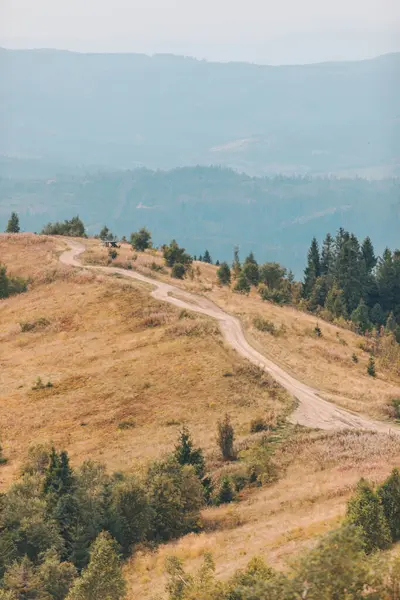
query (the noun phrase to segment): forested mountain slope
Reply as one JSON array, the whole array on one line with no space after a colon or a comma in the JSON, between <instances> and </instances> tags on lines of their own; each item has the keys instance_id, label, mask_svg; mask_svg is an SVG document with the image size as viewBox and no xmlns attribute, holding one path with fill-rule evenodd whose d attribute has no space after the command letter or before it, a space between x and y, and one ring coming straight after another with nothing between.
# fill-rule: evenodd
<instances>
[{"instance_id":1,"label":"forested mountain slope","mask_svg":"<svg viewBox=\"0 0 400 600\"><path fill-rule=\"evenodd\" d=\"M22 230L39 231L48 221L61 220L79 213L91 235L97 233L105 223L119 236L126 235L144 225L151 229L155 243L160 244L175 238L193 254L199 255L207 247L215 260L231 260L234 245L238 244L243 255L253 250L260 262L277 260L300 275L310 240L314 235L321 240L327 231L334 232L342 226L362 238L372 234L376 250L380 255L386 246L397 248L399 243L400 211L400 186L397 180L368 181L361 179L307 178L293 177L255 178L226 169L211 167L183 168L165 172L140 169L132 171L97 172L56 175L49 167L46 178L0 178L0 226L3 231L11 210L15 210L20 214ZM15 166L14 174L25 172L25 167L19 171Z\"/></svg>"},{"instance_id":2,"label":"forested mountain slope","mask_svg":"<svg viewBox=\"0 0 400 600\"><path fill-rule=\"evenodd\" d=\"M377 176L399 173L400 117L398 101L400 81L400 53L365 61L276 67L239 63L222 64L169 55L109 54L83 54L51 50L1 50L0 54L1 91L0 154L23 157L49 158L67 162L131 168L138 165L167 168L190 164L222 164L245 170L252 174L285 173L357 173Z\"/></svg>"}]
</instances>

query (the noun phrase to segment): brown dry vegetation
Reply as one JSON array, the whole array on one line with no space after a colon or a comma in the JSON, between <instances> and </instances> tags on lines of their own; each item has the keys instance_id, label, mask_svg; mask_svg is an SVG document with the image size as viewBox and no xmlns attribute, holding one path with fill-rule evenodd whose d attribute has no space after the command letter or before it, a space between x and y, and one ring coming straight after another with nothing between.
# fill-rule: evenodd
<instances>
[{"instance_id":1,"label":"brown dry vegetation","mask_svg":"<svg viewBox=\"0 0 400 600\"><path fill-rule=\"evenodd\" d=\"M389 349L385 357L376 357L377 377L373 379L367 373L367 366L370 354L361 348L366 339L351 331L320 320L315 316L290 307L280 306L261 300L254 290L249 296L232 293L231 289L217 285L216 266L195 262L193 266L194 278L188 277L184 281L173 280L174 285L205 295L225 310L240 317L249 341L258 350L304 382L321 390L324 397L346 408L378 418L388 418L388 405L392 398L400 397L400 348ZM151 263L163 264L161 255L154 252L136 253L137 258L133 265L140 273L171 281L168 268L165 275L150 270ZM271 321L279 332L276 336L258 331L252 322L257 315ZM90 250L83 255L106 261L107 251L101 248L97 241L89 241ZM117 260L126 261L132 256L132 249L125 243ZM320 339L314 335L314 329L318 322L323 335ZM358 357L358 364L352 361L353 353Z\"/></svg>"},{"instance_id":2,"label":"brown dry vegetation","mask_svg":"<svg viewBox=\"0 0 400 600\"><path fill-rule=\"evenodd\" d=\"M196 442L213 452L217 420L227 411L231 412L239 440L248 436L250 420L255 416L284 411L290 403L285 393L271 395L271 385L266 376L262 378L223 343L215 323L205 318L184 314L168 305L153 300L143 284L58 266L56 251L61 242L33 236L15 236L11 243L6 236L0 236L0 255L11 272L32 276L33 284L27 293L1 301L1 363L0 426L5 454L10 461L1 469L1 484L6 484L16 475L29 446L34 443L50 441L68 450L74 463L90 458L104 462L110 470L130 470L171 450L180 424L186 423L193 431ZM54 386L40 390L31 390L38 376L46 384L49 380Z\"/></svg>"},{"instance_id":3,"label":"brown dry vegetation","mask_svg":"<svg viewBox=\"0 0 400 600\"><path fill-rule=\"evenodd\" d=\"M29 292L0 302L1 346L0 425L4 450L10 462L0 469L2 487L15 478L29 446L34 442L51 441L68 450L75 465L89 457L104 462L110 470L135 470L149 460L172 449L180 423L188 423L196 443L204 447L208 461L217 472L221 467L215 449L216 422L227 410L231 414L240 446L245 446L258 436L248 434L252 418L265 415L270 421L290 408L290 399L281 391L277 392L270 380L226 348L213 321L195 316L151 299L147 285L65 267L57 264L57 254L63 246L63 240L22 236L0 236L0 257L14 274L33 277ZM203 533L191 535L153 551L138 552L125 566L129 600L154 598L165 586L164 559L171 553L183 558L189 571L197 567L205 551L213 551L218 576L226 578L257 553L279 567L342 519L347 499L361 476L380 482L400 460L400 438L369 432L323 432L287 427L281 442L275 445L274 460L279 469L280 479L271 485L242 492L240 503L202 510ZM382 408L389 398L400 394L400 380L390 368L383 369L378 363L378 377L375 381L366 375L367 354L359 348L360 336L321 321L322 339L311 335L317 319L310 315L261 301L256 296L242 297L216 285L215 266L194 263L195 278L173 283L207 295L222 307L241 316L250 340L262 351L307 382L321 388L345 406L382 416ZM169 272L164 275L151 269L151 262L162 265L162 257L148 253L139 254L132 266L147 275L169 279ZM88 240L87 261L106 265L108 253L94 240ZM252 324L255 315L260 315L284 330L277 336L259 332ZM45 383L50 380L54 387L35 392L30 388L39 375ZM126 263L133 252L128 245L120 249L116 262ZM31 331L21 332L21 323L39 323ZM361 358L357 365L350 360L353 351Z\"/></svg>"}]
</instances>

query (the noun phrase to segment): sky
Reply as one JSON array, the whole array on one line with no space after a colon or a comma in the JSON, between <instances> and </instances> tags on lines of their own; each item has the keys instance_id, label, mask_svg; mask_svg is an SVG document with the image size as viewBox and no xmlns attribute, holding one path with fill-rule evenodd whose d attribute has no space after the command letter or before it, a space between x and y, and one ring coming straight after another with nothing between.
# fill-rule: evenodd
<instances>
[{"instance_id":1,"label":"sky","mask_svg":"<svg viewBox=\"0 0 400 600\"><path fill-rule=\"evenodd\" d=\"M400 50L400 0L0 0L0 46L19 48L48 47L88 52L141 52L149 54L160 52L180 54L220 61L238 60L268 64L293 64L331 60L358 60Z\"/></svg>"}]
</instances>

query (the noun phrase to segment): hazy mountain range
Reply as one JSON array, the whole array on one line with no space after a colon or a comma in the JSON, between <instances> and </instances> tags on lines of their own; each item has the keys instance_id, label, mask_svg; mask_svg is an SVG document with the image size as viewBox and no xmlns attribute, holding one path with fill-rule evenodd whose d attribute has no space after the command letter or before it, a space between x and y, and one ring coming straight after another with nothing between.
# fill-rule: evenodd
<instances>
[{"instance_id":1,"label":"hazy mountain range","mask_svg":"<svg viewBox=\"0 0 400 600\"><path fill-rule=\"evenodd\" d=\"M271 67L240 63L214 63L170 55L108 54L87 54L50 50L2 50L0 54L0 154L17 157L44 159L71 165L83 164L122 168L141 166L163 168L201 164L221 164L256 175L280 173L330 173L379 177L400 174L400 54L390 54L371 60L298 66Z\"/></svg>"}]
</instances>

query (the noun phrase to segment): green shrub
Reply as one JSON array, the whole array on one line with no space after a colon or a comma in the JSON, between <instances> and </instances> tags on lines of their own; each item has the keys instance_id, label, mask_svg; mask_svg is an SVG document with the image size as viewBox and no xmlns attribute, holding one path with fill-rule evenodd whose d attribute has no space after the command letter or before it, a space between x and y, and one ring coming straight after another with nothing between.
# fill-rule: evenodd
<instances>
[{"instance_id":1,"label":"green shrub","mask_svg":"<svg viewBox=\"0 0 400 600\"><path fill-rule=\"evenodd\" d=\"M50 321L49 321L45 318L40 318L32 322L20 322L21 332L26 332L33 331L38 329L42 329L50 325Z\"/></svg>"},{"instance_id":2,"label":"green shrub","mask_svg":"<svg viewBox=\"0 0 400 600\"><path fill-rule=\"evenodd\" d=\"M179 279L183 279L185 275L186 270L184 265L179 263L175 263L172 268L171 275L171 277Z\"/></svg>"},{"instance_id":3,"label":"green shrub","mask_svg":"<svg viewBox=\"0 0 400 600\"><path fill-rule=\"evenodd\" d=\"M224 460L229 461L234 460L236 456L234 449L234 430L232 425L228 414L226 414L223 420L218 422L218 438L217 436L218 443L222 456Z\"/></svg>"},{"instance_id":4,"label":"green shrub","mask_svg":"<svg viewBox=\"0 0 400 600\"><path fill-rule=\"evenodd\" d=\"M49 381L45 384L42 380L40 376L38 376L35 383L33 385L31 389L34 391L41 390L47 388L52 388L53 386L53 384Z\"/></svg>"},{"instance_id":5,"label":"green shrub","mask_svg":"<svg viewBox=\"0 0 400 600\"><path fill-rule=\"evenodd\" d=\"M252 433L256 433L269 430L270 428L266 421L261 417L257 417L251 421L250 426L250 432Z\"/></svg>"},{"instance_id":6,"label":"green shrub","mask_svg":"<svg viewBox=\"0 0 400 600\"><path fill-rule=\"evenodd\" d=\"M367 368L367 373L372 377L376 377L376 371L374 357L371 355L369 359L368 365Z\"/></svg>"},{"instance_id":7,"label":"green shrub","mask_svg":"<svg viewBox=\"0 0 400 600\"><path fill-rule=\"evenodd\" d=\"M247 294L250 292L251 287L246 277L243 272L244 271L240 271L240 272L237 279L235 284L233 290L234 291L238 293Z\"/></svg>"},{"instance_id":8,"label":"green shrub","mask_svg":"<svg viewBox=\"0 0 400 600\"><path fill-rule=\"evenodd\" d=\"M274 323L260 316L256 316L253 320L253 323L254 327L260 331L269 333L272 335L276 335L277 331L276 327L275 327Z\"/></svg>"},{"instance_id":9,"label":"green shrub","mask_svg":"<svg viewBox=\"0 0 400 600\"><path fill-rule=\"evenodd\" d=\"M352 355L352 359L353 363L357 363L356 364L360 361L359 360L356 354L354 352Z\"/></svg>"},{"instance_id":10,"label":"green shrub","mask_svg":"<svg viewBox=\"0 0 400 600\"><path fill-rule=\"evenodd\" d=\"M131 233L130 242L133 249L143 252L145 249L151 248L152 244L151 237L151 233L144 227L137 232Z\"/></svg>"},{"instance_id":11,"label":"green shrub","mask_svg":"<svg viewBox=\"0 0 400 600\"><path fill-rule=\"evenodd\" d=\"M127 419L120 422L119 422L117 427L119 430L123 430L135 428L136 426L136 422L132 419Z\"/></svg>"},{"instance_id":12,"label":"green shrub","mask_svg":"<svg viewBox=\"0 0 400 600\"><path fill-rule=\"evenodd\" d=\"M400 419L400 398L393 398L391 401L391 405L394 410L395 418Z\"/></svg>"},{"instance_id":13,"label":"green shrub","mask_svg":"<svg viewBox=\"0 0 400 600\"><path fill-rule=\"evenodd\" d=\"M118 256L118 251L113 248L111 248L108 253L110 260L115 260Z\"/></svg>"}]
</instances>

